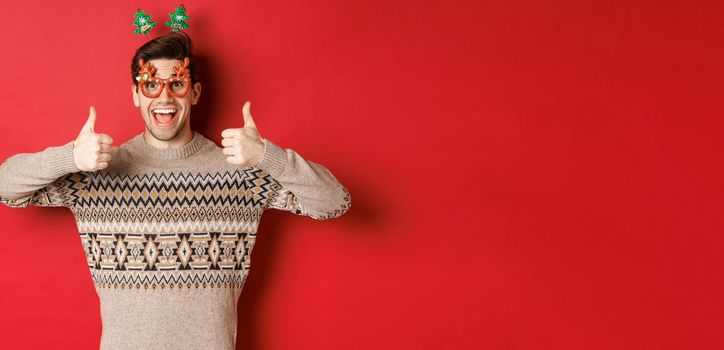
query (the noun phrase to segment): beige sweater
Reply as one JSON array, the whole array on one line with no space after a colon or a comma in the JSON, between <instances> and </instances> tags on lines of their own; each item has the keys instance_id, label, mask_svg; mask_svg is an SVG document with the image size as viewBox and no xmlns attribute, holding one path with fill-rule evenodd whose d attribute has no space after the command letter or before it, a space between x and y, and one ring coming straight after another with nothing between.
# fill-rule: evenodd
<instances>
[{"instance_id":1,"label":"beige sweater","mask_svg":"<svg viewBox=\"0 0 724 350\"><path fill-rule=\"evenodd\" d=\"M318 219L336 218L351 208L350 194L324 166L304 159L291 149L284 149L265 139L265 152L258 167L242 167L228 163L220 147L195 131L192 141L180 148L165 150L157 149L145 143L141 133L115 150L108 168L95 172L81 172L73 163L72 142L35 153L21 153L6 159L0 166L0 202L12 207L25 207L29 205L68 207L74 214L94 284L100 300L103 330L100 349L234 349L236 340L237 301L249 271L252 251L260 219L266 209L279 209Z\"/></svg>"}]
</instances>

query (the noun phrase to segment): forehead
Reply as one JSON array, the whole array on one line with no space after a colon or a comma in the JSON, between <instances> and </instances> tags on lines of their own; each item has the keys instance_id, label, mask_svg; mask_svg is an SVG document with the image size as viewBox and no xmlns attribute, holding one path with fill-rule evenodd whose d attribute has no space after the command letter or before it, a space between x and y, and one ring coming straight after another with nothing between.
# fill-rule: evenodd
<instances>
[{"instance_id":1,"label":"forehead","mask_svg":"<svg viewBox=\"0 0 724 350\"><path fill-rule=\"evenodd\" d=\"M183 62L177 59L152 59L148 61L152 66L156 68L156 72L153 76L160 78L167 78L175 75L175 74L172 68Z\"/></svg>"}]
</instances>

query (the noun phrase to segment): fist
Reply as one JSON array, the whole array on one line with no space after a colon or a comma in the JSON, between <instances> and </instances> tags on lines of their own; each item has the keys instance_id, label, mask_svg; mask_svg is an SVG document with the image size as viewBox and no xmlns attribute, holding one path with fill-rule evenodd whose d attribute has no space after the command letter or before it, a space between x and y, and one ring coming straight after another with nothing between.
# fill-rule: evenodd
<instances>
[{"instance_id":1,"label":"fist","mask_svg":"<svg viewBox=\"0 0 724 350\"><path fill-rule=\"evenodd\" d=\"M244 105L242 109L244 121L244 126L241 128L233 128L222 130L222 138L223 154L227 155L226 159L228 163L244 166L256 166L261 160L265 146L263 140L258 131L250 113L250 103L248 100Z\"/></svg>"},{"instance_id":2,"label":"fist","mask_svg":"<svg viewBox=\"0 0 724 350\"><path fill-rule=\"evenodd\" d=\"M108 167L108 163L111 159L110 151L114 147L111 147L113 140L109 135L96 133L94 131L94 127L96 119L96 113L95 108L91 105L89 117L73 144L73 156L76 167L82 171L97 171Z\"/></svg>"}]
</instances>

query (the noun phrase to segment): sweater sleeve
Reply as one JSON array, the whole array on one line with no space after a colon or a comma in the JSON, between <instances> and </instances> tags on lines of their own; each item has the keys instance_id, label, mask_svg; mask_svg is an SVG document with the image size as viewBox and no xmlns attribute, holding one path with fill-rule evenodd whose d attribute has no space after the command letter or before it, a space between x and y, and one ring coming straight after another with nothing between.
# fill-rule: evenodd
<instances>
[{"instance_id":1,"label":"sweater sleeve","mask_svg":"<svg viewBox=\"0 0 724 350\"><path fill-rule=\"evenodd\" d=\"M280 185L269 200L268 208L293 212L294 214L308 216L314 219L320 220L338 217L345 213L351 206L350 193L334 176L328 169L321 165L303 158L296 152L290 149L284 149L264 138L265 147L261 162L256 166L265 171Z\"/></svg>"},{"instance_id":2,"label":"sweater sleeve","mask_svg":"<svg viewBox=\"0 0 724 350\"><path fill-rule=\"evenodd\" d=\"M24 208L29 205L44 206L56 206L70 207L75 203L76 194L83 184L83 175L75 165L73 158L73 141L64 145L53 147L49 147L42 151L35 153L20 153L6 159L0 166L0 202L10 207L17 208Z\"/></svg>"}]
</instances>

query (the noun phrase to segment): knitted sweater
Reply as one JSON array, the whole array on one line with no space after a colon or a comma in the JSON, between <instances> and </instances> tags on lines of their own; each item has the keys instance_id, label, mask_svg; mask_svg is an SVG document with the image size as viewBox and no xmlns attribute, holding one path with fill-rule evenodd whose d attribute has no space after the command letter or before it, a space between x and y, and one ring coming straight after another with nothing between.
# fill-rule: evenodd
<instances>
[{"instance_id":1,"label":"knitted sweater","mask_svg":"<svg viewBox=\"0 0 724 350\"><path fill-rule=\"evenodd\" d=\"M280 147L266 139L263 157L257 167L244 167L227 163L221 148L195 131L193 139L184 146L173 149L158 149L146 144L141 133L114 150L108 168L95 172L82 172L73 164L73 142L34 153L21 153L6 159L0 166L0 202L11 207L26 207L30 205L68 207L74 215L92 279L100 301L103 328L100 349L234 349L236 340L237 301L250 269L250 258L261 216L266 209L279 209L318 219L335 218L346 212L351 206L350 194L324 166L304 159L293 150Z\"/></svg>"}]
</instances>

